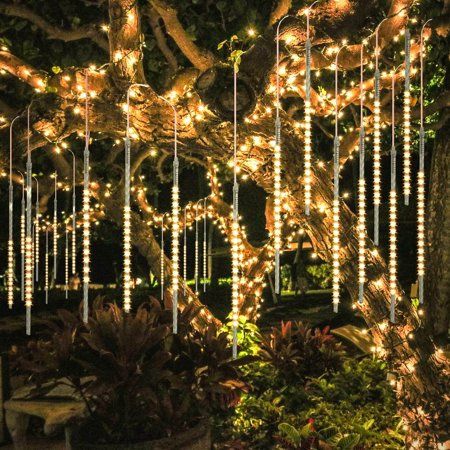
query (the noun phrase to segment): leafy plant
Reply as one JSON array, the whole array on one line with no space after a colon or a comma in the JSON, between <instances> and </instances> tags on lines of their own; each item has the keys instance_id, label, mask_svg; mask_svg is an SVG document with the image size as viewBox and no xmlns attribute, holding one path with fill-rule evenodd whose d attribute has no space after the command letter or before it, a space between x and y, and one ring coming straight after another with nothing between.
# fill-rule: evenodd
<instances>
[{"instance_id":1,"label":"leafy plant","mask_svg":"<svg viewBox=\"0 0 450 450\"><path fill-rule=\"evenodd\" d=\"M84 324L78 316L66 311L58 311L59 323L49 323L52 339L30 343L28 349L16 355L16 366L30 375L30 379L36 383L35 396L44 394L59 384L70 384L86 404L89 418L83 427L83 432L97 437L98 441L109 444L164 437L188 428L217 408L225 408L236 404L241 393L246 390L246 384L240 380L239 366L245 363L244 359L232 360L226 332L219 332L213 322L202 333L192 327L199 310L190 305L179 314L179 332L176 336L171 333L171 311L162 309L156 299L140 306L135 313L125 313L115 304L105 305L101 299L95 302L88 324Z\"/></svg>"},{"instance_id":2,"label":"leafy plant","mask_svg":"<svg viewBox=\"0 0 450 450\"><path fill-rule=\"evenodd\" d=\"M327 289L331 287L332 279L332 267L330 264L322 263L324 264L309 265L305 268L307 272L310 276L314 285L323 289Z\"/></svg>"},{"instance_id":3,"label":"leafy plant","mask_svg":"<svg viewBox=\"0 0 450 450\"><path fill-rule=\"evenodd\" d=\"M253 322L247 319L245 316L241 315L238 320L237 339L239 354L239 356L255 356L259 353L261 338L260 332L258 326ZM232 337L232 326L231 315L230 315L226 324L222 326L221 330L225 331L227 334L230 341Z\"/></svg>"},{"instance_id":4,"label":"leafy plant","mask_svg":"<svg viewBox=\"0 0 450 450\"><path fill-rule=\"evenodd\" d=\"M342 364L343 351L341 346L329 332L329 328L319 329L312 329L300 322L282 322L280 327L273 327L270 334L263 336L261 340L261 349L260 356L275 367L279 374L288 380L306 381L306 377L317 376L338 369Z\"/></svg>"}]
</instances>

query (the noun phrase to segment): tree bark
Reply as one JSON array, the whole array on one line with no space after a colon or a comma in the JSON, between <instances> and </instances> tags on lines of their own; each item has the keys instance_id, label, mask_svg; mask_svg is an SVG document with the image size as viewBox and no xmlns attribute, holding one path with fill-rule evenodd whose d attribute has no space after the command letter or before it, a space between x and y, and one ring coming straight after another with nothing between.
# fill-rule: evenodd
<instances>
[{"instance_id":1,"label":"tree bark","mask_svg":"<svg viewBox=\"0 0 450 450\"><path fill-rule=\"evenodd\" d=\"M448 120L443 128L437 132L430 172L430 187L427 220L428 229L427 266L425 285L425 302L429 329L433 335L436 343L443 345L447 344L450 322L450 194L450 142L448 138L450 131L450 120Z\"/></svg>"}]
</instances>

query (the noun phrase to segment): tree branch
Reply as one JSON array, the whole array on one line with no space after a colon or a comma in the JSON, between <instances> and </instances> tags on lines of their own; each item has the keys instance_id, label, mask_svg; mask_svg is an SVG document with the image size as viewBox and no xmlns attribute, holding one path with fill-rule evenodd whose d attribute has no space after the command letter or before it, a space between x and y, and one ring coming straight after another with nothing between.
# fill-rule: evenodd
<instances>
[{"instance_id":1,"label":"tree branch","mask_svg":"<svg viewBox=\"0 0 450 450\"><path fill-rule=\"evenodd\" d=\"M2 50L0 52L0 69L4 70L25 82L37 90L41 91L45 88L46 82L43 74L32 66L26 63L8 51Z\"/></svg>"},{"instance_id":2,"label":"tree branch","mask_svg":"<svg viewBox=\"0 0 450 450\"><path fill-rule=\"evenodd\" d=\"M88 25L72 30L65 30L50 23L38 14L23 5L15 3L6 4L4 3L0 3L0 13L10 16L24 19L35 25L47 34L48 38L60 40L68 42L83 39L90 39L94 42L101 48L108 52L108 41L100 35L97 25Z\"/></svg>"},{"instance_id":3,"label":"tree branch","mask_svg":"<svg viewBox=\"0 0 450 450\"><path fill-rule=\"evenodd\" d=\"M166 27L167 32L172 38L183 53L195 67L202 71L204 71L212 67L215 61L214 56L209 51L200 48L192 41L183 27L177 16L177 12L164 1L162 0L149 0L150 3L162 18Z\"/></svg>"},{"instance_id":4,"label":"tree branch","mask_svg":"<svg viewBox=\"0 0 450 450\"><path fill-rule=\"evenodd\" d=\"M278 0L278 2L276 6L272 12L271 13L269 20L269 26L273 26L276 23L283 17L288 14L289 11L292 5L292 0Z\"/></svg>"}]
</instances>

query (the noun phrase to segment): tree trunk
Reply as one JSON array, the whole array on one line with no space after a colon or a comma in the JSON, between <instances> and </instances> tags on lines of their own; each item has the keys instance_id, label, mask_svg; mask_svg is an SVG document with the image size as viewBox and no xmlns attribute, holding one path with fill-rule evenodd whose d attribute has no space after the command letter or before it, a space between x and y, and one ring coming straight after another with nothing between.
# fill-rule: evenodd
<instances>
[{"instance_id":1,"label":"tree trunk","mask_svg":"<svg viewBox=\"0 0 450 450\"><path fill-rule=\"evenodd\" d=\"M447 343L450 321L450 188L450 144L448 138L450 131L450 119L441 130L437 133L430 173L430 188L428 206L428 234L427 263L425 299L429 329L438 345L443 345Z\"/></svg>"}]
</instances>

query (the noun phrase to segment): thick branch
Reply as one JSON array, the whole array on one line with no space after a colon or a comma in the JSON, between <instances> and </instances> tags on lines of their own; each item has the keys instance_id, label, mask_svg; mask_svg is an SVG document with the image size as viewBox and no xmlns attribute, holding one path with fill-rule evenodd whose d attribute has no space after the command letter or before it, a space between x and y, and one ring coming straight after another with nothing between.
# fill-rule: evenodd
<instances>
[{"instance_id":1,"label":"thick branch","mask_svg":"<svg viewBox=\"0 0 450 450\"><path fill-rule=\"evenodd\" d=\"M45 79L42 73L30 65L26 63L8 51L1 50L0 53L0 69L4 70L25 82L36 89L40 91L44 89L46 84Z\"/></svg>"},{"instance_id":2,"label":"thick branch","mask_svg":"<svg viewBox=\"0 0 450 450\"><path fill-rule=\"evenodd\" d=\"M46 33L49 39L56 39L68 42L83 39L90 39L94 42L101 48L108 51L108 42L101 36L97 25L88 25L72 30L66 30L52 24L30 9L20 4L14 3L7 4L3 3L0 3L0 13L10 16L17 17L27 20L39 28Z\"/></svg>"},{"instance_id":3,"label":"thick branch","mask_svg":"<svg viewBox=\"0 0 450 450\"><path fill-rule=\"evenodd\" d=\"M162 18L166 27L167 32L172 38L183 53L195 67L202 71L206 70L213 66L214 62L214 57L209 51L199 48L190 38L180 22L177 16L176 10L171 7L164 0L149 0L151 4Z\"/></svg>"}]
</instances>

